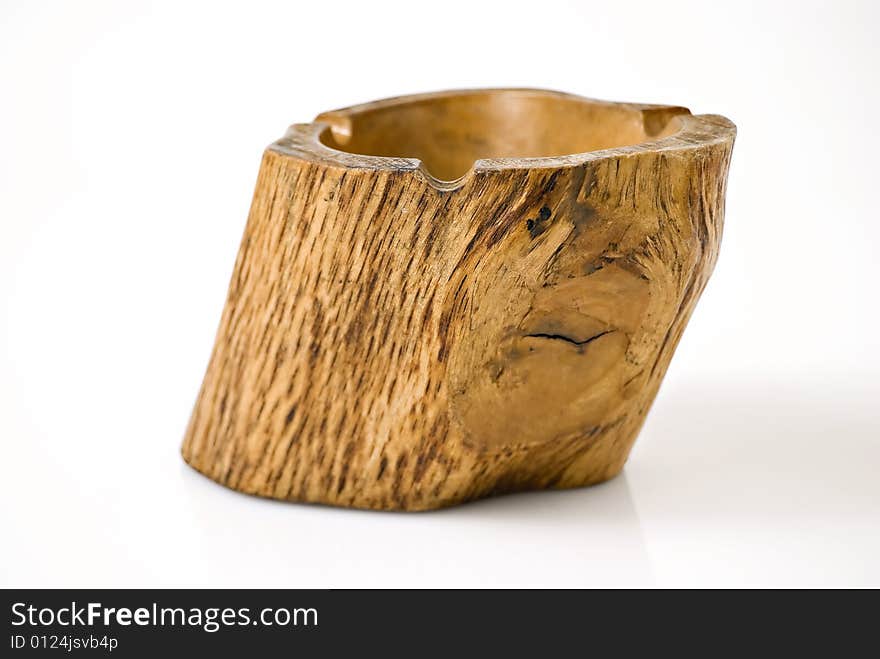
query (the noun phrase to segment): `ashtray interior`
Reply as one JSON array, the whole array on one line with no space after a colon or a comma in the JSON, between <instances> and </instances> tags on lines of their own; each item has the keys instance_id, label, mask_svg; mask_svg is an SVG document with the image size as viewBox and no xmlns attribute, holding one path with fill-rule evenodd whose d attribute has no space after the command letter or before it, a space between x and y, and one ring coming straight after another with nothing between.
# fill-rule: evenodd
<instances>
[{"instance_id":1,"label":"ashtray interior","mask_svg":"<svg viewBox=\"0 0 880 659\"><path fill-rule=\"evenodd\" d=\"M317 121L326 121L332 126L319 137L325 146L355 154L419 159L430 175L441 181L451 181L462 177L481 159L553 157L628 146L663 137L676 132L680 123L675 116L689 113L685 108L608 103L558 93L533 90L490 90L477 92L462 92L388 101L327 113L318 117Z\"/></svg>"}]
</instances>

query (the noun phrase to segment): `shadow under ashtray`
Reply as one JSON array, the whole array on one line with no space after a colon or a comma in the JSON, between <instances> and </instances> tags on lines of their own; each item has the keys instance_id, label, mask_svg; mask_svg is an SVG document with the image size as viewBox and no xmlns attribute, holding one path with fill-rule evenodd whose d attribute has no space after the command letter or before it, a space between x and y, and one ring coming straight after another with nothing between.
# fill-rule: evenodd
<instances>
[{"instance_id":1,"label":"shadow under ashtray","mask_svg":"<svg viewBox=\"0 0 880 659\"><path fill-rule=\"evenodd\" d=\"M482 500L429 514L465 522L478 522L482 531L477 541L511 545L511 550L496 555L490 570L501 582L514 585L551 584L556 587L643 586L654 584L654 577L638 513L635 506L626 472L614 479L596 486L566 490L542 491L513 494ZM508 573L506 580L500 575Z\"/></svg>"}]
</instances>

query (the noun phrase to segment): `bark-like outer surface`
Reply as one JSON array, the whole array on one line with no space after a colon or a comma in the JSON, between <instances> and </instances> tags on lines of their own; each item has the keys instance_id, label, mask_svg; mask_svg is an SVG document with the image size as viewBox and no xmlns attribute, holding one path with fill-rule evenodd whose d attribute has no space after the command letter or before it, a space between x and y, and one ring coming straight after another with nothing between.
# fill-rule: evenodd
<instances>
[{"instance_id":1,"label":"bark-like outer surface","mask_svg":"<svg viewBox=\"0 0 880 659\"><path fill-rule=\"evenodd\" d=\"M351 154L325 146L319 138L348 113L413 100L406 97L322 115L315 123L296 125L266 150L211 359L183 442L182 455L196 470L233 489L266 497L375 509L427 510L507 491L588 486L619 474L652 402L687 321L715 263L721 235L726 179L736 127L720 115L691 116L686 110L627 105L649 116L669 110L677 122L671 134L630 146L550 158L481 160L460 180L440 183L414 159Z\"/></svg>"}]
</instances>

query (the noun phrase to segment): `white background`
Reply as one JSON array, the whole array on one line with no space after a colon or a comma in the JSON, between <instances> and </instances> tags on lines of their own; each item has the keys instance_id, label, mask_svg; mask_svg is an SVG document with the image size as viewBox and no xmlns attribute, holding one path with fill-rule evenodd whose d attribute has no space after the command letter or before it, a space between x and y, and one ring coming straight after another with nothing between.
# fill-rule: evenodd
<instances>
[{"instance_id":1,"label":"white background","mask_svg":"<svg viewBox=\"0 0 880 659\"><path fill-rule=\"evenodd\" d=\"M0 20L0 585L151 586L155 585L348 586L765 586L880 585L880 395L878 157L878 12L870 2L677 2L362 2L209 3L2 2ZM722 113L738 124L721 257L622 478L592 489L510 496L429 514L371 513L266 501L228 491L186 467L177 450L208 359L262 152L290 123L309 120L322 110L401 93L479 86L539 86L605 99L681 104L698 113Z\"/></svg>"}]
</instances>

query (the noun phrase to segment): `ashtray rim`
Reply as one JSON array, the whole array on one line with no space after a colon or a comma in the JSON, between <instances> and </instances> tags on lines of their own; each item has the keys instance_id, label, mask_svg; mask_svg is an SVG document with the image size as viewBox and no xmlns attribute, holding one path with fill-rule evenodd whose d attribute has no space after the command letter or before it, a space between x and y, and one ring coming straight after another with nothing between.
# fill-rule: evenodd
<instances>
[{"instance_id":1,"label":"ashtray rim","mask_svg":"<svg viewBox=\"0 0 880 659\"><path fill-rule=\"evenodd\" d=\"M610 158L631 156L648 152L675 152L688 151L723 142L732 142L736 135L736 126L724 116L713 114L694 115L684 106L606 101L548 89L534 88L481 88L477 89L456 89L390 97L320 113L313 122L292 124L280 139L269 145L268 150L279 154L329 166L344 168L416 173L432 186L442 190L455 190L477 175L507 170L555 169L581 166L586 163ZM363 154L334 148L322 140L329 132L344 130L351 117L361 113L403 105L475 94L517 94L542 96L557 99L580 101L589 104L638 111L646 116L650 113L666 113L670 115L669 121L677 121L680 125L673 133L628 145L562 155L522 157L477 158L466 173L456 179L442 180L432 175L419 158Z\"/></svg>"}]
</instances>

